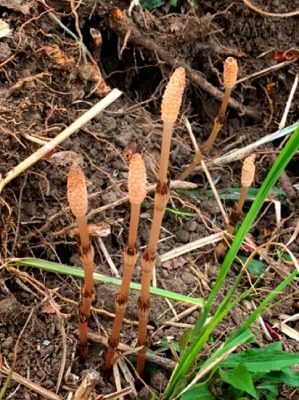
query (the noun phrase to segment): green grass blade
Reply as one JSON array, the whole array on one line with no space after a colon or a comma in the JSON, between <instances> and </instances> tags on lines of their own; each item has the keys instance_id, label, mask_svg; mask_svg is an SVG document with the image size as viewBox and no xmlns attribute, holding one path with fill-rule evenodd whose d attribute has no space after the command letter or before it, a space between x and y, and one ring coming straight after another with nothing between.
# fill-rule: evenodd
<instances>
[{"instance_id":1,"label":"green grass blade","mask_svg":"<svg viewBox=\"0 0 299 400\"><path fill-rule=\"evenodd\" d=\"M297 129L290 138L283 150L281 152L266 178L249 211L237 233L235 238L224 260L214 285L205 306L205 311L209 311L223 284L227 274L247 233L251 227L261 208L268 194L285 168L296 152L299 147L299 129ZM180 380L186 375L193 364L204 343L199 338L193 340L174 371L170 380L164 396L164 400L170 398ZM200 330L203 321L200 317L194 329ZM254 312L256 319L259 313ZM252 323L255 319L251 318ZM259 307L259 312L262 310Z\"/></svg>"},{"instance_id":2,"label":"green grass blade","mask_svg":"<svg viewBox=\"0 0 299 400\"><path fill-rule=\"evenodd\" d=\"M32 267L37 268L44 271L65 275L69 275L80 278L84 278L84 272L82 268L70 266L49 261L39 259L31 258L23 258L15 261L15 265L20 266ZM151 294L179 302L183 302L196 305L204 306L204 300L200 298L194 298L176 293L161 289L151 287L150 292ZM103 275L98 273L94 273L94 280L104 283L110 283L114 285L120 286L122 280ZM135 283L131 283L130 286L131 289L140 291L141 287L140 284Z\"/></svg>"}]
</instances>

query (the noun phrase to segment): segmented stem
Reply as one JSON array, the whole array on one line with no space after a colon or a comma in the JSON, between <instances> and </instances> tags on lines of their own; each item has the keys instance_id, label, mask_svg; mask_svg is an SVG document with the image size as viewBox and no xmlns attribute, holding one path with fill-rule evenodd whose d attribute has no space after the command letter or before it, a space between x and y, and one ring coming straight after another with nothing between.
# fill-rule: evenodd
<instances>
[{"instance_id":1,"label":"segmented stem","mask_svg":"<svg viewBox=\"0 0 299 400\"><path fill-rule=\"evenodd\" d=\"M81 292L81 298L79 310L80 352L80 357L82 361L85 361L87 356L87 327L89 314L94 292L93 266L94 256L94 252L89 240L89 235L87 227L87 221L86 216L88 205L88 198L85 178L82 170L78 164L73 164L69 171L67 179L67 196L70 208L76 219L79 231L80 240L79 247L80 258L84 272L84 285Z\"/></svg>"},{"instance_id":2,"label":"segmented stem","mask_svg":"<svg viewBox=\"0 0 299 400\"><path fill-rule=\"evenodd\" d=\"M164 123L161 150L159 176L155 194L154 207L154 212L149 241L142 259L142 266L141 289L140 297L138 303L138 313L139 317L138 334L138 344L143 347L138 354L137 363L137 370L139 374L143 374L145 361L145 355L147 347L147 323L150 306L149 293L152 273L155 263L155 255L157 244L159 238L162 221L169 197L169 183L167 176L171 140L174 124L178 116L179 111L185 86L185 70L178 67L172 75L169 82L166 87L161 106L162 118Z\"/></svg>"},{"instance_id":3,"label":"segmented stem","mask_svg":"<svg viewBox=\"0 0 299 400\"><path fill-rule=\"evenodd\" d=\"M110 373L117 346L119 342L119 337L124 316L127 305L128 299L129 288L132 277L133 269L136 263L138 256L136 241L140 214L140 207L146 195L146 171L144 162L140 154L136 153L131 157L129 169L128 182L129 199L131 204L131 212L129 234L126 246L124 250L124 268L122 281L119 292L117 293L115 301L116 313L112 330L108 343L109 345L105 365L105 369L106 375Z\"/></svg>"}]
</instances>

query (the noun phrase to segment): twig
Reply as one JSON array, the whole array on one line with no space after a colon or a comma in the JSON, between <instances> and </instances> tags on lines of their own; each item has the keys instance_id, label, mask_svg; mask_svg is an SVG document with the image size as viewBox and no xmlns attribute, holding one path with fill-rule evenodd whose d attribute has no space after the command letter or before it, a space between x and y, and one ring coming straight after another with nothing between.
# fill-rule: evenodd
<instances>
[{"instance_id":1,"label":"twig","mask_svg":"<svg viewBox=\"0 0 299 400\"><path fill-rule=\"evenodd\" d=\"M12 379L16 382L25 386L31 390L39 394L45 398L51 400L62 400L62 398L54 393L33 382L28 379L25 378L14 372L12 374ZM3 366L0 370L0 372L6 374L6 376L9 372L9 369Z\"/></svg>"},{"instance_id":2,"label":"twig","mask_svg":"<svg viewBox=\"0 0 299 400\"><path fill-rule=\"evenodd\" d=\"M176 364L174 361L163 357L158 356L152 353L147 352L145 356L145 358L149 361L158 365L167 370L171 371L175 368ZM107 338L97 334L89 332L88 335L88 339L94 343L98 343L105 346L106 347L108 347L108 342ZM128 352L133 355L137 355L137 354L140 349L141 348L133 348L124 344L120 343L119 343L117 347L117 350L123 352Z\"/></svg>"},{"instance_id":3,"label":"twig","mask_svg":"<svg viewBox=\"0 0 299 400\"><path fill-rule=\"evenodd\" d=\"M101 250L106 259L107 262L110 267L111 271L116 278L120 278L121 276L118 271L107 249L103 241L99 236L97 240Z\"/></svg>"},{"instance_id":4,"label":"twig","mask_svg":"<svg viewBox=\"0 0 299 400\"><path fill-rule=\"evenodd\" d=\"M297 60L293 59L295 60L290 60L284 61L278 64L276 64L270 67L268 67L260 71L255 72L251 74L247 75L242 78L241 78L236 81L236 85L244 81L264 75L264 74L278 70L290 64L295 62Z\"/></svg>"},{"instance_id":5,"label":"twig","mask_svg":"<svg viewBox=\"0 0 299 400\"><path fill-rule=\"evenodd\" d=\"M206 162L207 167L214 166L222 166L239 160L245 157L255 151L259 147L274 140L281 138L292 132L299 127L298 121L295 123L280 131L280 130L265 136L257 141L239 149L235 149L220 157L210 161ZM196 171L202 169L199 165L196 169Z\"/></svg>"},{"instance_id":6,"label":"twig","mask_svg":"<svg viewBox=\"0 0 299 400\"><path fill-rule=\"evenodd\" d=\"M44 145L30 156L8 172L4 179L0 179L0 194L4 187L8 183L20 174L26 170L50 152L54 150L58 145L79 129L86 123L88 122L107 107L119 97L122 93L119 89L114 89L103 99L94 106L75 121L72 124L59 134L52 140Z\"/></svg>"},{"instance_id":7,"label":"twig","mask_svg":"<svg viewBox=\"0 0 299 400\"><path fill-rule=\"evenodd\" d=\"M63 377L66 363L67 351L67 338L66 333L64 327L64 320L60 317L58 323L58 328L60 331L62 338L62 352L60 369L58 375L56 386L56 394L59 391Z\"/></svg>"},{"instance_id":8,"label":"twig","mask_svg":"<svg viewBox=\"0 0 299 400\"><path fill-rule=\"evenodd\" d=\"M166 253L162 254L159 258L161 262L165 262L166 261L187 253L198 248L206 246L206 245L215 243L221 240L222 238L222 233L217 233L206 237L202 238L176 248Z\"/></svg>"},{"instance_id":9,"label":"twig","mask_svg":"<svg viewBox=\"0 0 299 400\"><path fill-rule=\"evenodd\" d=\"M132 391L133 392L135 397L137 398L137 393L135 385L135 379L132 374L131 369L130 371L129 367L124 359L119 357L116 361L117 361L116 363L119 367L126 381L130 386Z\"/></svg>"},{"instance_id":10,"label":"twig","mask_svg":"<svg viewBox=\"0 0 299 400\"><path fill-rule=\"evenodd\" d=\"M76 391L74 395L73 400L86 400L90 399L93 391L96 385L100 383L101 377L100 373L94 370L89 370L83 379L79 387Z\"/></svg>"},{"instance_id":11,"label":"twig","mask_svg":"<svg viewBox=\"0 0 299 400\"><path fill-rule=\"evenodd\" d=\"M160 60L169 65L173 68L182 67L186 70L186 76L196 85L220 101L221 101L224 93L205 80L201 74L194 70L181 58L171 56L169 52L157 45L156 41L152 38L146 36L144 32L140 32L128 17L124 15L121 19L111 18L111 26L122 38L126 38L126 33L130 31L129 41L135 44L135 45L143 47L147 49ZM243 105L234 99L229 99L229 105L238 112L253 117L257 117L257 110L250 108Z\"/></svg>"},{"instance_id":12,"label":"twig","mask_svg":"<svg viewBox=\"0 0 299 400\"><path fill-rule=\"evenodd\" d=\"M79 18L77 13L76 10L76 8L80 7L78 5L75 9L74 2L74 0L71 0L70 2L70 6L75 19L75 25L78 36L82 45L83 41L83 36L81 32ZM82 53L83 61L86 65L87 62L86 53L84 52ZM82 3L82 0L81 1ZM80 6L80 3L79 4Z\"/></svg>"},{"instance_id":13,"label":"twig","mask_svg":"<svg viewBox=\"0 0 299 400\"><path fill-rule=\"evenodd\" d=\"M284 128L286 124L286 120L293 100L294 95L298 85L298 80L299 78L298 73L295 77L286 105L282 118L279 125L279 130L283 129Z\"/></svg>"},{"instance_id":14,"label":"twig","mask_svg":"<svg viewBox=\"0 0 299 400\"><path fill-rule=\"evenodd\" d=\"M227 225L229 223L229 219L225 211L214 184L207 167L204 161L202 159L201 162L201 166L208 180L219 208L222 214L224 220Z\"/></svg>"},{"instance_id":15,"label":"twig","mask_svg":"<svg viewBox=\"0 0 299 400\"><path fill-rule=\"evenodd\" d=\"M7 377L4 384L1 389L0 394L0 399L2 400L10 383L13 378L14 370L17 360L18 349L21 338L32 316L34 309L35 308L32 308L28 317L19 335L13 350L13 358L11 366L7 373ZM3 366L2 369L4 368Z\"/></svg>"},{"instance_id":16,"label":"twig","mask_svg":"<svg viewBox=\"0 0 299 400\"><path fill-rule=\"evenodd\" d=\"M298 15L299 15L299 10L294 11L286 13L277 13L267 12L259 8L251 3L251 1L247 0L243 0L243 1L247 6L249 8L263 16L270 17L278 17L283 18L292 17Z\"/></svg>"}]
</instances>

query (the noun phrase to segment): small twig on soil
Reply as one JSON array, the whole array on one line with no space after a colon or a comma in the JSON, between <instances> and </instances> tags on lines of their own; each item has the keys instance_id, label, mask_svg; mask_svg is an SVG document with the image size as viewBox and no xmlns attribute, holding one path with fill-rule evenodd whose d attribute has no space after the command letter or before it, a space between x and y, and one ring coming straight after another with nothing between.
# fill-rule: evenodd
<instances>
[{"instance_id":1,"label":"small twig on soil","mask_svg":"<svg viewBox=\"0 0 299 400\"><path fill-rule=\"evenodd\" d=\"M125 359L119 358L116 361L116 363L119 367L126 381L129 385L131 388L131 390L136 398L138 397L137 395L137 391L135 385L135 379L130 369L129 370L130 363L129 366Z\"/></svg>"},{"instance_id":2,"label":"small twig on soil","mask_svg":"<svg viewBox=\"0 0 299 400\"><path fill-rule=\"evenodd\" d=\"M167 326L177 326L177 322L196 311L201 307L198 305L194 305L187 308L187 309L178 314L176 314L176 316L163 323L163 325L161 326L156 330L152 333L151 338L153 338L158 332L162 330ZM190 324L180 324L183 325L188 325L188 328L192 328L194 326Z\"/></svg>"},{"instance_id":3,"label":"small twig on soil","mask_svg":"<svg viewBox=\"0 0 299 400\"><path fill-rule=\"evenodd\" d=\"M292 17L298 15L299 15L299 10L294 11L285 13L277 13L267 12L263 10L252 4L250 0L243 0L243 1L247 7L258 13L263 16L270 17L278 17L283 18Z\"/></svg>"},{"instance_id":4,"label":"small twig on soil","mask_svg":"<svg viewBox=\"0 0 299 400\"><path fill-rule=\"evenodd\" d=\"M186 76L196 85L207 92L221 102L223 95L223 93L203 78L201 74L194 70L180 57L173 58L169 52L157 45L157 43L151 37L147 37L144 32L140 32L128 17L124 13L121 19L111 18L111 27L123 38L125 38L128 31L130 31L130 36L128 40L138 46L144 47L150 51L159 59L171 66L172 68L183 67L186 72ZM257 110L244 106L236 100L231 98L229 101L230 106L241 114L245 114L251 117L257 117Z\"/></svg>"},{"instance_id":5,"label":"small twig on soil","mask_svg":"<svg viewBox=\"0 0 299 400\"><path fill-rule=\"evenodd\" d=\"M92 369L87 372L81 383L79 387L76 391L74 395L73 400L86 400L90 399L93 391L96 385L100 383L101 379L101 377L100 373L95 370ZM94 398L93 395L92 398Z\"/></svg>"},{"instance_id":6,"label":"small twig on soil","mask_svg":"<svg viewBox=\"0 0 299 400\"><path fill-rule=\"evenodd\" d=\"M222 166L239 160L244 158L253 152L259 147L276 139L283 137L292 132L296 129L298 124L294 122L294 124L285 129L281 131L277 131L265 136L258 140L246 146L239 149L235 149L230 151L222 156L213 160L206 162L207 167L214 166ZM196 169L196 171L200 170L201 168L199 165Z\"/></svg>"},{"instance_id":7,"label":"small twig on soil","mask_svg":"<svg viewBox=\"0 0 299 400\"><path fill-rule=\"evenodd\" d=\"M227 225L229 223L229 219L227 215L220 199L217 191L210 174L208 169L204 161L202 159L201 162L201 166L209 182L211 189L213 192L215 199L222 214L224 220Z\"/></svg>"},{"instance_id":8,"label":"small twig on soil","mask_svg":"<svg viewBox=\"0 0 299 400\"><path fill-rule=\"evenodd\" d=\"M206 246L206 245L216 243L222 239L222 233L218 233L202 238L196 240L192 242L178 247L166 253L162 254L159 258L161 262L164 262L168 260L172 259L184 254L188 253L193 250Z\"/></svg>"},{"instance_id":9,"label":"small twig on soil","mask_svg":"<svg viewBox=\"0 0 299 400\"><path fill-rule=\"evenodd\" d=\"M110 267L112 274L117 278L121 278L121 276L118 271L107 249L103 241L99 236L97 239L97 240L101 250L106 259L107 262Z\"/></svg>"},{"instance_id":10,"label":"small twig on soil","mask_svg":"<svg viewBox=\"0 0 299 400\"><path fill-rule=\"evenodd\" d=\"M32 286L33 286L36 292L43 296L47 298L47 291L51 293L51 295L58 297L62 301L71 304L78 309L79 303L71 299L67 298L63 296L54 289L46 289L43 284L38 281L25 272L21 271L17 268L12 267L7 265L6 270L18 276L22 279L26 281ZM99 308L91 307L91 311L109 318L115 318L115 314ZM54 305L52 301L51 297L48 298L51 303L53 308L60 317L65 318L70 317L70 314L66 314L59 311ZM124 318L124 323L131 325L138 325L138 321L132 321ZM150 326L148 326L148 329L154 329ZM40 289L42 286L44 290Z\"/></svg>"},{"instance_id":11,"label":"small twig on soil","mask_svg":"<svg viewBox=\"0 0 299 400\"><path fill-rule=\"evenodd\" d=\"M279 124L279 130L283 129L284 128L286 124L286 120L292 103L294 95L298 85L298 80L299 78L298 73L295 77L286 105L283 115L283 116Z\"/></svg>"},{"instance_id":12,"label":"small twig on soil","mask_svg":"<svg viewBox=\"0 0 299 400\"><path fill-rule=\"evenodd\" d=\"M103 212L121 205L124 203L128 202L129 198L127 194L121 198L113 202L92 210L87 214L87 219L89 220L93 217L99 214L102 214ZM176 180L170 182L170 188L172 189L183 190L194 189L198 187L198 185L191 182L185 182ZM50 223L55 219L59 217L64 214L64 212L68 210L67 206L64 210L59 212L48 218L48 219L44 226L39 229L39 233L44 232L49 229ZM73 223L66 227L65 227L58 231L52 233L52 238L63 236L72 229L76 227L76 223ZM153 192L156 188L156 184L152 184L147 187L147 193ZM33 237L36 233L30 233L23 238L23 239L27 241ZM90 199L94 196L90 194L89 199Z\"/></svg>"},{"instance_id":13,"label":"small twig on soil","mask_svg":"<svg viewBox=\"0 0 299 400\"><path fill-rule=\"evenodd\" d=\"M123 93L117 89L113 89L109 94L89 110L81 116L68 127L59 134L52 140L40 148L30 156L8 172L5 178L0 179L0 194L7 183L8 183L20 174L26 170L50 152L54 150L56 146L57 146L79 129L83 125L88 122L107 107L119 97Z\"/></svg>"},{"instance_id":14,"label":"small twig on soil","mask_svg":"<svg viewBox=\"0 0 299 400\"><path fill-rule=\"evenodd\" d=\"M13 358L11 366L8 372L7 373L7 377L4 384L1 389L0 392L0 400L2 400L10 383L13 378L14 370L16 365L17 359L18 349L21 338L33 314L34 310L32 307L29 315L17 339L13 352ZM3 369L5 367L2 367L2 371Z\"/></svg>"},{"instance_id":15,"label":"small twig on soil","mask_svg":"<svg viewBox=\"0 0 299 400\"><path fill-rule=\"evenodd\" d=\"M163 357L158 356L154 354L150 353L147 352L145 356L147 360L156 364L167 370L171 371L175 368L176 364L174 361ZM106 347L108 347L108 342L107 338L97 334L89 332L88 335L89 340L95 343L98 343L105 346ZM138 348L132 348L129 346L120 343L117 348L118 351L126 352L130 352L130 354L137 355L137 354L140 349Z\"/></svg>"},{"instance_id":16,"label":"small twig on soil","mask_svg":"<svg viewBox=\"0 0 299 400\"><path fill-rule=\"evenodd\" d=\"M43 12L39 15L36 17L34 17L24 22L23 26L22 24L18 31L18 37L19 37L17 45L14 53L1 63L0 64L0 68L4 67L4 66L15 58L18 53L18 52L20 49L22 41L22 34L21 34L26 25L27 25L37 20L46 14L47 14L47 11Z\"/></svg>"},{"instance_id":17,"label":"small twig on soil","mask_svg":"<svg viewBox=\"0 0 299 400\"><path fill-rule=\"evenodd\" d=\"M56 387L56 394L59 391L63 377L66 364L67 350L67 338L64 326L64 320L61 318L59 318L58 323L58 328L61 334L62 338L62 353L60 369L58 375Z\"/></svg>"},{"instance_id":18,"label":"small twig on soil","mask_svg":"<svg viewBox=\"0 0 299 400\"><path fill-rule=\"evenodd\" d=\"M286 171L284 169L279 177L279 181L283 189L286 193L288 198L291 200L293 200L297 198L297 194L293 187L290 179ZM274 154L270 154L270 159L271 159L273 163L273 165L276 160L276 155ZM272 143L269 143L270 150L274 148Z\"/></svg>"},{"instance_id":19,"label":"small twig on soil","mask_svg":"<svg viewBox=\"0 0 299 400\"><path fill-rule=\"evenodd\" d=\"M288 242L287 241L286 247L288 247L299 235L299 218L298 218L296 227L295 228L294 232Z\"/></svg>"},{"instance_id":20,"label":"small twig on soil","mask_svg":"<svg viewBox=\"0 0 299 400\"><path fill-rule=\"evenodd\" d=\"M77 13L76 10L79 7L82 0L80 0L78 5L75 8L74 1L75 0L71 0L70 2L70 6L75 19L75 25L77 33L81 43L83 43L83 36L81 32L79 18ZM83 61L86 65L87 64L87 60L86 53L84 52L82 52Z\"/></svg>"},{"instance_id":21,"label":"small twig on soil","mask_svg":"<svg viewBox=\"0 0 299 400\"><path fill-rule=\"evenodd\" d=\"M113 375L116 388L116 389L118 392L122 390L121 382L121 378L119 369L118 364L117 362L114 362L112 366L113 370ZM119 400L124 400L122 396Z\"/></svg>"},{"instance_id":22,"label":"small twig on soil","mask_svg":"<svg viewBox=\"0 0 299 400\"><path fill-rule=\"evenodd\" d=\"M7 98L11 96L14 92L19 91L22 87L24 85L35 80L39 80L42 79L46 76L50 76L52 75L48 72L42 72L28 77L22 78L11 87L9 88L5 94L5 98Z\"/></svg>"},{"instance_id":23,"label":"small twig on soil","mask_svg":"<svg viewBox=\"0 0 299 400\"><path fill-rule=\"evenodd\" d=\"M241 78L236 81L236 85L247 80L261 76L266 74L280 69L296 61L296 59L292 60L290 60L284 61L278 64L273 65L270 67L268 67L260 71L255 72L249 75L247 75Z\"/></svg>"},{"instance_id":24,"label":"small twig on soil","mask_svg":"<svg viewBox=\"0 0 299 400\"><path fill-rule=\"evenodd\" d=\"M12 379L16 382L20 384L25 386L31 390L39 394L45 398L51 400L62 400L62 398L54 393L31 381L14 372L12 374ZM3 366L0 370L0 373L2 373L6 375L9 373L9 369Z\"/></svg>"}]
</instances>

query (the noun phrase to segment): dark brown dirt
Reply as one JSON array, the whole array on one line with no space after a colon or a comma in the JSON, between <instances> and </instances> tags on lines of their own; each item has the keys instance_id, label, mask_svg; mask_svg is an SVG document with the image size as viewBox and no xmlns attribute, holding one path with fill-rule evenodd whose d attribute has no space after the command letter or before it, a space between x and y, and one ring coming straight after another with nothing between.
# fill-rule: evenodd
<instances>
[{"instance_id":1,"label":"dark brown dirt","mask_svg":"<svg viewBox=\"0 0 299 400\"><path fill-rule=\"evenodd\" d=\"M127 202L113 208L108 205L126 195L127 166L123 153L128 144L136 142L146 161L149 183L154 183L158 165L161 136L160 104L163 91L170 73L176 65L189 67L188 80L181 111L189 120L200 145L207 138L220 105L217 90L222 92L221 77L223 62L228 55L238 57L239 79L278 64L273 59L273 52L299 48L299 18L265 18L252 11L241 1L198 1L195 9L186 3L175 8L166 7L141 13L135 8L131 19L125 15L120 19L110 11L117 7L124 11L128 9L128 1L86 1L77 3L76 12L84 42L99 66L106 84L124 91L123 96L71 137L63 142L53 155L38 162L8 184L1 194L0 341L0 365L11 365L18 337L15 372L23 377L64 398L77 388L86 370L93 368L101 371L106 348L91 342L87 364L80 365L76 352L77 340L77 305L81 281L72 277L44 273L34 269L9 270L11 258L28 256L79 266L76 243L67 233L74 220L67 206L66 193L66 173L73 160L80 160L87 178L91 211L107 205L106 211L93 213L90 224L110 224L111 234L102 239L120 273L122 253L128 230L129 206ZM107 88L103 83L96 91L91 62L88 71L76 41L61 29L37 2L21 0L11 2L0 0L1 18L10 24L12 35L0 40L0 169L3 176L96 103ZM240 82L232 94L238 104L229 108L226 122L211 153L211 158L224 154L232 148L240 148L277 129L298 68L297 60L280 68ZM204 174L198 170L188 180L197 184L201 200L172 191L171 205L193 212L189 217L167 214L164 220L158 252L162 254L181 245L225 229L225 223L215 201L205 195L208 184ZM163 264L157 268L157 287L195 297L206 297L220 267L214 260L213 245L208 246ZM286 244L295 232L299 217L298 196L294 186L299 185L298 154L286 169L286 176L276 185L287 192L282 199L282 223L276 227L274 204L266 208L250 232L253 240L258 246L271 239ZM178 322L188 325L169 324L174 315L165 299L152 296L150 323L151 348L156 350L158 342L171 335L178 342L187 326L195 323L198 311L189 314ZM90 319L90 330L107 337L110 331L117 287L105 284L96 284L95 310ZM182 119L178 123L174 134L170 164L170 178L175 179L192 158L193 151L188 132ZM240 161L224 167L210 170L219 190L240 187ZM259 188L278 154L281 142L257 150L257 173L254 186ZM153 368L146 377L148 388L143 387L138 394L138 399L150 399L150 391L162 394L170 374L166 370ZM121 342L134 346L136 337L136 308L138 293L134 291L130 296ZM217 345L249 314L252 306L249 300L238 307L233 316L215 331L214 340ZM40 399L47 398L12 378L5 399ZM76 18L70 7L71 1L48 1L70 31L76 33ZM143 208L139 241L140 246L146 245L150 228L152 197L149 193ZM272 2L256 0L255 4L269 11L282 13L294 10L299 3L286 0ZM281 280L277 270L270 268L263 280L263 285L256 298L257 302ZM281 313L293 314L291 295L265 316L268 321L275 322ZM98 239L92 239L96 250L95 270L106 275L113 275L99 247ZM286 124L293 124L299 117L299 97L297 89ZM103 43L100 55L90 34L90 28L98 29L102 33ZM102 380L96 388L98 394L116 391L114 383ZM298 351L298 343L282 335L283 347L291 351ZM299 399L293 389L282 388L279 399ZM194 78L195 73L216 88L207 92ZM267 343L257 324L254 328L259 346ZM288 246L298 259L299 255L299 237ZM237 265L228 273L227 288L235 280ZM191 306L172 302L177 314ZM141 269L138 264L133 277L135 282L139 281ZM226 200L223 204L229 214L234 203ZM131 34L123 48L123 39L130 28ZM287 273L290 267L280 263L279 267ZM63 381L57 388L60 372ZM241 285L250 285L245 277ZM6 379L0 376L0 388ZM295 292L294 287L282 296ZM206 348L206 356L213 349ZM65 367L60 367L65 356Z\"/></svg>"}]
</instances>

